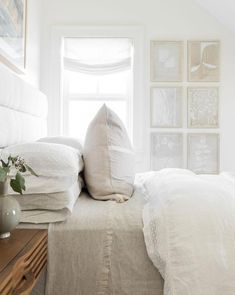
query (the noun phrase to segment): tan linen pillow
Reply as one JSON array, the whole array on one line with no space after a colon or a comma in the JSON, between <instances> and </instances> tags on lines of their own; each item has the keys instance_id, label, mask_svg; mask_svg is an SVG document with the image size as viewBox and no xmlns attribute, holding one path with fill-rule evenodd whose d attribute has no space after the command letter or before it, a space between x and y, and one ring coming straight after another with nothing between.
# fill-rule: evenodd
<instances>
[{"instance_id":1,"label":"tan linen pillow","mask_svg":"<svg viewBox=\"0 0 235 295\"><path fill-rule=\"evenodd\" d=\"M84 175L87 188L92 197L99 200L115 200L118 202L123 202L131 197L133 192L134 172L134 155L130 141L126 130L123 124L117 115L105 105L103 105L89 126L87 132L84 147L84 160L85 166Z\"/></svg>"}]
</instances>

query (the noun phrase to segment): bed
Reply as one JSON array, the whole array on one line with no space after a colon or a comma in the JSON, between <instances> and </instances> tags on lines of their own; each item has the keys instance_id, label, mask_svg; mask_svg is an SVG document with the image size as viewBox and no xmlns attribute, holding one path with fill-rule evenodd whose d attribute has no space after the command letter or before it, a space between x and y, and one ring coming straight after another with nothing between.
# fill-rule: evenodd
<instances>
[{"instance_id":1,"label":"bed","mask_svg":"<svg viewBox=\"0 0 235 295\"><path fill-rule=\"evenodd\" d=\"M121 204L111 201L97 201L93 199L85 192L81 194L70 217L64 222L45 225L20 224L20 227L28 228L39 227L48 228L49 235L48 264L47 279L40 282L32 294L44 294L46 280L46 291L47 295L62 294L101 295L105 294L152 295L163 295L163 281L159 273L148 257L143 236L142 211L144 204L144 199L141 191L137 188L134 195L128 202ZM36 140L45 135L46 129L47 101L44 95L6 70L0 68L0 80L5 82L0 84L0 144L1 148L17 143Z\"/></svg>"}]
</instances>

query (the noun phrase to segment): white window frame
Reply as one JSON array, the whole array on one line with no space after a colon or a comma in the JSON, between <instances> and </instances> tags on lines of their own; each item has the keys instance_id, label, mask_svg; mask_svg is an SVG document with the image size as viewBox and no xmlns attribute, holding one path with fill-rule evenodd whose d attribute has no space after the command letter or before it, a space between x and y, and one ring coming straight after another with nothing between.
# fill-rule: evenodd
<instances>
[{"instance_id":1,"label":"white window frame","mask_svg":"<svg viewBox=\"0 0 235 295\"><path fill-rule=\"evenodd\" d=\"M148 166L148 157L146 156L148 152L148 145L146 141L148 121L148 103L146 90L147 76L145 66L146 62L145 57L145 49L144 28L141 26L52 26L50 58L50 69L49 91L48 96L49 102L48 135L63 134L63 79L63 40L67 37L73 37L77 38L82 37L125 38L129 38L133 40L134 51L133 64L133 98L129 112L128 117L132 117L132 123L130 127L133 143L137 157L137 170L145 170Z\"/></svg>"}]
</instances>

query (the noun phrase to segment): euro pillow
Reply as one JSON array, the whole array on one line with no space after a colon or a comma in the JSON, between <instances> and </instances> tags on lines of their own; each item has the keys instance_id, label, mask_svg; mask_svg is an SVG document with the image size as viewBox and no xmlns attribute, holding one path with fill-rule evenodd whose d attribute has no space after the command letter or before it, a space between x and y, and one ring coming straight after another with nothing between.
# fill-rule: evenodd
<instances>
[{"instance_id":1,"label":"euro pillow","mask_svg":"<svg viewBox=\"0 0 235 295\"><path fill-rule=\"evenodd\" d=\"M19 144L5 148L2 152L2 157L6 158L10 155L15 156L19 155L20 157L24 158L26 162L40 177L36 177L28 174L25 175L26 189L25 194L52 193L65 191L71 187L78 179L79 172L81 172L84 166L82 157L77 149L64 145L49 143L35 142L31 143ZM12 193L11 189L9 187L9 193Z\"/></svg>"},{"instance_id":2,"label":"euro pillow","mask_svg":"<svg viewBox=\"0 0 235 295\"><path fill-rule=\"evenodd\" d=\"M74 148L78 150L82 155L82 146L80 142L77 138L62 136L54 136L50 137L45 137L38 140L38 142L55 143L59 144L63 144Z\"/></svg>"},{"instance_id":3,"label":"euro pillow","mask_svg":"<svg viewBox=\"0 0 235 295\"><path fill-rule=\"evenodd\" d=\"M92 197L99 200L115 200L118 202L123 202L127 200L131 197L133 192L134 172L134 155L130 141L126 130L122 122L114 112L105 105L103 105L89 126L87 132L84 147L83 154L85 166L84 171L84 175L87 188Z\"/></svg>"}]
</instances>

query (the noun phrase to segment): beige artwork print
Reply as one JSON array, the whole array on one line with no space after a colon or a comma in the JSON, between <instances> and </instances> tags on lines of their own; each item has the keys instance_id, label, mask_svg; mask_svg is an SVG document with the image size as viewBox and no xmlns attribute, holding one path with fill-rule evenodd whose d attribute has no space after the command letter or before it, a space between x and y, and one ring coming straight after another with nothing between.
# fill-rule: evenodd
<instances>
[{"instance_id":1,"label":"beige artwork print","mask_svg":"<svg viewBox=\"0 0 235 295\"><path fill-rule=\"evenodd\" d=\"M188 90L188 128L219 128L219 105L218 88L214 87L205 87L197 88L190 87Z\"/></svg>"},{"instance_id":2,"label":"beige artwork print","mask_svg":"<svg viewBox=\"0 0 235 295\"><path fill-rule=\"evenodd\" d=\"M151 41L151 80L155 82L178 82L182 81L182 75L183 69L182 71L183 51L183 42L179 41Z\"/></svg>"},{"instance_id":3,"label":"beige artwork print","mask_svg":"<svg viewBox=\"0 0 235 295\"><path fill-rule=\"evenodd\" d=\"M181 87L155 87L151 89L151 126L161 128L173 128L182 127L182 91Z\"/></svg>"},{"instance_id":4,"label":"beige artwork print","mask_svg":"<svg viewBox=\"0 0 235 295\"><path fill-rule=\"evenodd\" d=\"M156 132L151 134L151 169L154 170L159 170L165 168L182 168L183 166L183 139L182 134L178 133L160 133Z\"/></svg>"},{"instance_id":5,"label":"beige artwork print","mask_svg":"<svg viewBox=\"0 0 235 295\"><path fill-rule=\"evenodd\" d=\"M194 134L188 134L188 163L187 168L193 171L198 174L215 174L219 173L219 134L198 134Z\"/></svg>"},{"instance_id":6,"label":"beige artwork print","mask_svg":"<svg viewBox=\"0 0 235 295\"><path fill-rule=\"evenodd\" d=\"M188 41L188 80L191 82L218 82L219 80L219 42L217 41Z\"/></svg>"}]
</instances>

